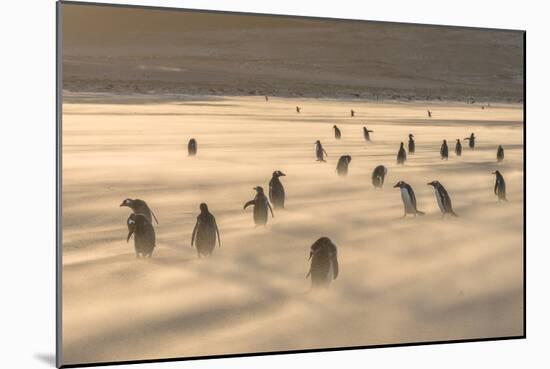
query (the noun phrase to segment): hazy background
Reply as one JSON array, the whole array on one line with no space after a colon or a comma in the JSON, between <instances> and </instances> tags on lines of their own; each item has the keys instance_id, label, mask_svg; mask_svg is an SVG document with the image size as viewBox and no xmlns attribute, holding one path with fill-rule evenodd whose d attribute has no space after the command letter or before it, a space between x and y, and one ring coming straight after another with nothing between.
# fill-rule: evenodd
<instances>
[{"instance_id":1,"label":"hazy background","mask_svg":"<svg viewBox=\"0 0 550 369\"><path fill-rule=\"evenodd\" d=\"M88 91L146 93L189 93L196 94L306 96L420 99L468 99L521 101L523 97L523 33L515 31L487 30L357 21L342 21L270 16L229 15L195 11L189 12L113 7L64 5L63 40L64 88L73 91Z\"/></svg>"}]
</instances>

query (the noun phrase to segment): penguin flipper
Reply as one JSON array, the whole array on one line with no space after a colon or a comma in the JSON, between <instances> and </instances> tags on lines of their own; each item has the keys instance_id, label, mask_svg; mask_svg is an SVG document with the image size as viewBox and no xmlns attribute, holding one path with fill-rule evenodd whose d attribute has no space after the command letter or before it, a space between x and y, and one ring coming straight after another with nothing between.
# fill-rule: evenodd
<instances>
[{"instance_id":1,"label":"penguin flipper","mask_svg":"<svg viewBox=\"0 0 550 369\"><path fill-rule=\"evenodd\" d=\"M273 219L274 217L274 215L273 210L270 203L268 203L270 202L266 200L266 202L272 216Z\"/></svg>"},{"instance_id":2,"label":"penguin flipper","mask_svg":"<svg viewBox=\"0 0 550 369\"><path fill-rule=\"evenodd\" d=\"M269 183L269 199L272 203L273 201L273 181L272 179Z\"/></svg>"},{"instance_id":3,"label":"penguin flipper","mask_svg":"<svg viewBox=\"0 0 550 369\"><path fill-rule=\"evenodd\" d=\"M221 247L221 240L219 231L216 220L215 219L214 217L213 221L215 228L218 240L218 246Z\"/></svg>"},{"instance_id":4,"label":"penguin flipper","mask_svg":"<svg viewBox=\"0 0 550 369\"><path fill-rule=\"evenodd\" d=\"M335 255L332 259L333 273L333 279L336 280L339 274L339 266L338 261Z\"/></svg>"},{"instance_id":5,"label":"penguin flipper","mask_svg":"<svg viewBox=\"0 0 550 369\"><path fill-rule=\"evenodd\" d=\"M192 234L191 247L193 247L194 243L197 230L199 222L197 218L197 221L194 227Z\"/></svg>"},{"instance_id":6,"label":"penguin flipper","mask_svg":"<svg viewBox=\"0 0 550 369\"><path fill-rule=\"evenodd\" d=\"M306 277L304 278L308 279L310 277L311 273L311 268L306 275Z\"/></svg>"},{"instance_id":7,"label":"penguin flipper","mask_svg":"<svg viewBox=\"0 0 550 369\"><path fill-rule=\"evenodd\" d=\"M248 206L256 204L255 203L255 201L253 200L251 200L246 203L245 204L243 208L244 209L246 209Z\"/></svg>"},{"instance_id":8,"label":"penguin flipper","mask_svg":"<svg viewBox=\"0 0 550 369\"><path fill-rule=\"evenodd\" d=\"M150 210L152 215L153 215L153 217L155 221L157 224L158 225L159 223L157 218L155 214L152 210Z\"/></svg>"},{"instance_id":9,"label":"penguin flipper","mask_svg":"<svg viewBox=\"0 0 550 369\"><path fill-rule=\"evenodd\" d=\"M147 203L143 203L145 204L145 206L149 212L150 212L157 224L159 224L158 220L157 220L156 216Z\"/></svg>"}]
</instances>

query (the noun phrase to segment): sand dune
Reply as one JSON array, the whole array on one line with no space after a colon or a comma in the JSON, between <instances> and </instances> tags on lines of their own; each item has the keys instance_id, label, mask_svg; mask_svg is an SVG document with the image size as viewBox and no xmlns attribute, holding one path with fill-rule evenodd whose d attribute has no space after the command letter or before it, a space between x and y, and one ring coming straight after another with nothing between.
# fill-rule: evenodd
<instances>
[{"instance_id":1,"label":"sand dune","mask_svg":"<svg viewBox=\"0 0 550 369\"><path fill-rule=\"evenodd\" d=\"M411 103L272 98L268 103L261 97L167 97L144 101L140 97L65 93L63 111L63 364L204 355L519 335L523 333L523 130L521 105L495 104L486 109L460 103ZM132 243L126 243L128 209L118 205L126 197L146 199L161 222L156 228L158 242L152 260L135 260ZM328 236L338 245L341 274L328 291L310 292L306 278L309 247L320 236ZM273 170L286 172L287 209L278 211L265 228L254 228L251 211L241 207L254 196L253 185L267 186ZM223 241L210 260L198 259L190 241L200 202L207 202L218 223ZM400 179L412 184L424 217L401 219L403 209L398 189L391 188ZM438 154L442 138L448 139L452 151L455 139L467 136L475 131L479 144L474 152L465 147L463 157L441 161ZM459 218L441 220L432 188L425 184L435 179L446 185ZM416 136L417 151L402 168L394 163L400 140L405 142L409 132ZM509 202L499 203L492 192L496 168L506 177ZM370 182L371 171L380 163L390 168L384 189L375 191ZM344 154L352 155L349 177L339 178L335 172L337 158ZM315 163L313 142L321 139L329 155L327 163ZM193 136L198 142L198 157L187 157L187 140ZM504 162L496 163L496 148L501 143L507 152ZM362 125L374 130L370 144L363 141ZM341 127L343 140L333 140L332 124ZM433 119L426 118L427 108L433 110ZM356 118L348 117L351 107L356 111ZM297 104L303 108L299 115L293 110Z\"/></svg>"}]
</instances>

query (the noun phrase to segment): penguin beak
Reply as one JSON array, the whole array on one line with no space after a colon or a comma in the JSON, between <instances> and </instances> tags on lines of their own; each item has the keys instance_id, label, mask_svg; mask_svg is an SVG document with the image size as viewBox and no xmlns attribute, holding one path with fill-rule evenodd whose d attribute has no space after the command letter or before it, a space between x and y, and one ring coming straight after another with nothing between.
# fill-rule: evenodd
<instances>
[{"instance_id":1,"label":"penguin beak","mask_svg":"<svg viewBox=\"0 0 550 369\"><path fill-rule=\"evenodd\" d=\"M313 252L311 251L310 250L310 254L308 260L308 261L311 260L312 256L313 256Z\"/></svg>"},{"instance_id":2,"label":"penguin beak","mask_svg":"<svg viewBox=\"0 0 550 369\"><path fill-rule=\"evenodd\" d=\"M393 188L397 188L401 186L398 185L400 184L398 183L394 185Z\"/></svg>"},{"instance_id":3,"label":"penguin beak","mask_svg":"<svg viewBox=\"0 0 550 369\"><path fill-rule=\"evenodd\" d=\"M280 172L280 176L285 176L287 175L282 172Z\"/></svg>"},{"instance_id":4,"label":"penguin beak","mask_svg":"<svg viewBox=\"0 0 550 369\"><path fill-rule=\"evenodd\" d=\"M125 204L123 201L120 205L120 207L126 206L125 205Z\"/></svg>"},{"instance_id":5,"label":"penguin beak","mask_svg":"<svg viewBox=\"0 0 550 369\"><path fill-rule=\"evenodd\" d=\"M432 186L434 185L434 182L431 182L427 183L427 185Z\"/></svg>"}]
</instances>

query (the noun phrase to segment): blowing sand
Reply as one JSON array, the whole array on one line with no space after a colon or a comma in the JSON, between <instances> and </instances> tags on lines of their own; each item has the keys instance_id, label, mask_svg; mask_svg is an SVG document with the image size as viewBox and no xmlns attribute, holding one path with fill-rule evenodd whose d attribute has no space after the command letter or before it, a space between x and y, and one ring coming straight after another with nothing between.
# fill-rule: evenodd
<instances>
[{"instance_id":1,"label":"blowing sand","mask_svg":"<svg viewBox=\"0 0 550 369\"><path fill-rule=\"evenodd\" d=\"M271 98L268 103L261 97L214 97L146 100L89 94L65 95L63 120L63 364L191 356L522 335L523 331L523 130L521 105L493 105L487 109L462 103L410 103ZM126 197L145 199L158 216L157 247L151 260L137 260L134 255L132 241L126 244L128 208L118 207ZM340 275L327 291L309 292L307 259L310 245L321 236L329 236L339 249ZM266 187L274 169L287 173L282 179L287 192L286 210L277 211L266 227L254 228L251 209L243 210L243 204L254 197L254 185ZM210 259L197 259L196 250L189 245L200 202L206 202L218 221L222 242ZM413 186L424 217L401 219L403 211L399 190L391 187L400 179ZM432 188L425 183L438 179L448 190L459 218L442 220ZM399 144L410 132L416 136L417 152L401 167L394 163ZM475 151L468 151L466 141L462 158L454 157L454 139L466 137L474 131L479 140ZM507 182L508 202L498 202L493 190L495 168L502 172ZM389 170L384 189L375 191L369 179L373 168L383 163ZM339 155L352 155L349 177L339 178L334 171ZM320 139L329 155L327 164L315 162L313 142ZM449 161L439 159L439 148L444 137L451 144ZM187 157L187 142L192 136L198 140L198 156ZM496 148L501 143L505 149L505 162L496 163ZM362 135L363 124L373 130L371 143L366 143ZM343 137L339 142L333 139L332 124L340 126ZM348 115L351 107L357 113L353 119ZM430 120L425 113L428 108L434 113Z\"/></svg>"}]
</instances>

